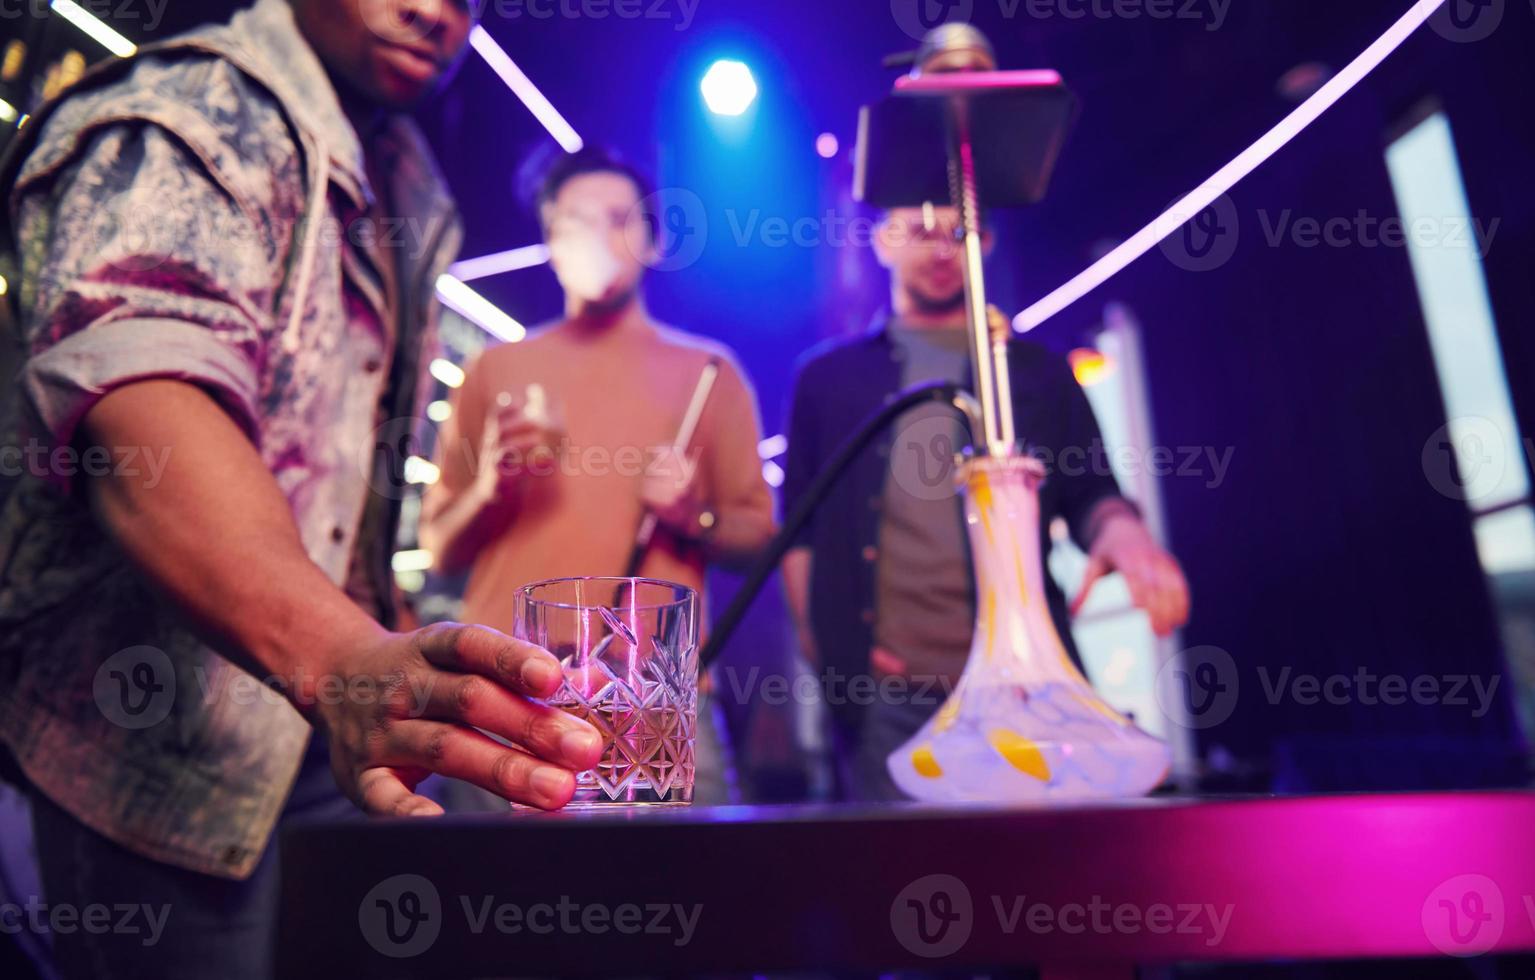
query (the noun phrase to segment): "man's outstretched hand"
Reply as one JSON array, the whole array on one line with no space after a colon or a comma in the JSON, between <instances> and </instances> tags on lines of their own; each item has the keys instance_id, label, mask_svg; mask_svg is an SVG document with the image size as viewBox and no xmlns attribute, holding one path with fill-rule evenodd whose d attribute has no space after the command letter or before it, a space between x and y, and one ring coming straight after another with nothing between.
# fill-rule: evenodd
<instances>
[{"instance_id":1,"label":"man's outstretched hand","mask_svg":"<svg viewBox=\"0 0 1535 980\"><path fill-rule=\"evenodd\" d=\"M442 809L413 789L430 772L469 781L508 799L551 810L567 803L574 793L574 773L594 767L601 751L600 737L587 723L533 700L554 694L562 680L559 664L548 652L486 628L442 624L408 634L390 633L371 620L317 565L304 545L292 508L260 454L224 408L202 389L180 381L146 380L116 388L100 400L80 424L84 444L94 447L134 446L165 457L164 472L157 483L135 478L124 467L89 481L87 491L95 518L146 578L179 608L206 642L258 677L273 678L299 710L330 739L334 773L343 791L366 812L381 815L437 815ZM503 746L477 729L507 738L516 748Z\"/></svg>"},{"instance_id":2,"label":"man's outstretched hand","mask_svg":"<svg viewBox=\"0 0 1535 980\"><path fill-rule=\"evenodd\" d=\"M1080 612L1094 584L1109 572L1119 571L1126 581L1134 605L1147 613L1154 631L1159 636L1166 637L1187 622L1190 605L1189 587L1175 558L1159 546L1139 519L1128 515L1109 517L1093 542L1084 580L1070 611L1074 617Z\"/></svg>"},{"instance_id":3,"label":"man's outstretched hand","mask_svg":"<svg viewBox=\"0 0 1535 980\"><path fill-rule=\"evenodd\" d=\"M292 698L330 739L333 772L344 793L366 812L381 816L431 816L443 813L439 805L413 790L431 772L467 781L512 801L552 810L568 804L575 790L575 773L595 767L602 749L599 733L586 722L534 700L555 694L561 682L560 663L547 651L487 628L442 623L410 634L379 633L376 639L336 655L331 668L345 683L345 696L324 698L322 691L292 691ZM516 748L504 746L476 728L508 739Z\"/></svg>"}]
</instances>

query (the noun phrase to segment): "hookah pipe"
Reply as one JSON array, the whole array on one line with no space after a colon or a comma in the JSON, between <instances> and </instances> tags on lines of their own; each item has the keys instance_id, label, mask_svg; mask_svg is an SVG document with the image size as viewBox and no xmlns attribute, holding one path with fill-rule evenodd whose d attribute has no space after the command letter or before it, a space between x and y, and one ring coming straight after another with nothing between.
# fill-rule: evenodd
<instances>
[{"instance_id":1,"label":"hookah pipe","mask_svg":"<svg viewBox=\"0 0 1535 980\"><path fill-rule=\"evenodd\" d=\"M1000 312L988 310L985 294L975 133L977 105L990 94L1026 91L1031 83L994 70L996 60L985 37L967 24L946 24L927 34L912 74L896 82L896 96L941 106L946 140L948 189L961 223L965 301L976 397L949 383L911 388L861 426L819 474L720 621L699 659L712 664L760 589L834 483L880 431L911 407L929 401L945 401L966 413L974 443L961 460L956 482L963 493L977 586L977 621L967 665L953 693L917 734L888 758L886 767L897 786L916 799L935 802L1057 802L1144 795L1159 785L1171 766L1170 749L1103 701L1067 655L1044 599L1038 489L1046 476L1043 465L1021 451L1015 430L1007 352L1012 327ZM993 118L988 134L999 134Z\"/></svg>"},{"instance_id":2,"label":"hookah pipe","mask_svg":"<svg viewBox=\"0 0 1535 980\"><path fill-rule=\"evenodd\" d=\"M998 400L998 386L1010 393L1006 362L1007 319L998 311L989 319L986 312L978 199L974 191L973 162L970 171L970 194L965 193L965 171L955 168L960 156L950 153L950 192L960 203L964 234L966 303L979 398L954 384L934 383L910 388L866 421L848 438L808 488L776 537L748 575L733 600L714 627L700 655L701 669L709 669L804 526L857 456L907 410L929 401L949 402L968 420L974 446L986 446L1003 455L1013 452L1013 419L1011 397ZM920 74L924 66L938 69L945 63L968 63L994 68L996 62L992 47L982 33L967 24L949 23L929 32L918 52L891 56L884 61L886 68L914 65L913 75ZM1000 324L1001 332L989 328Z\"/></svg>"},{"instance_id":3,"label":"hookah pipe","mask_svg":"<svg viewBox=\"0 0 1535 980\"><path fill-rule=\"evenodd\" d=\"M969 194L966 190L966 171L956 166L961 155L951 152L950 192L959 204L964 235L966 304L974 365L988 369L975 371L980 398L951 383L926 384L907 389L885 408L869 418L848 438L805 492L795 510L785 518L782 530L747 576L733 600L714 627L700 655L702 669L707 669L715 660L802 529L857 456L907 410L929 401L947 402L965 415L975 446L985 446L1000 456L1015 452L1012 408L1006 356L1007 320L999 310L986 310L978 199L974 191L973 158L969 172ZM943 71L944 64L967 63L994 68L995 55L985 36L968 24L948 23L928 33L919 51L893 55L884 60L885 67L913 66L914 77L926 67ZM954 135L968 139L968 127L961 127ZM1010 397L999 398L999 389Z\"/></svg>"}]
</instances>

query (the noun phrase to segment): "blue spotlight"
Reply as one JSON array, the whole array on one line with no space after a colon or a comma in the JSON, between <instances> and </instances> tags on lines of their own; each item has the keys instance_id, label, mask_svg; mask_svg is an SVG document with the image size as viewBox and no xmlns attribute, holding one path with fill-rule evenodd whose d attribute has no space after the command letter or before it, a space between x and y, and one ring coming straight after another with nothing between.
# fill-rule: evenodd
<instances>
[{"instance_id":1,"label":"blue spotlight","mask_svg":"<svg viewBox=\"0 0 1535 980\"><path fill-rule=\"evenodd\" d=\"M702 79L701 88L705 103L714 114L725 116L740 116L752 105L758 95L759 89L750 69L745 63L734 60L719 60L714 63Z\"/></svg>"}]
</instances>

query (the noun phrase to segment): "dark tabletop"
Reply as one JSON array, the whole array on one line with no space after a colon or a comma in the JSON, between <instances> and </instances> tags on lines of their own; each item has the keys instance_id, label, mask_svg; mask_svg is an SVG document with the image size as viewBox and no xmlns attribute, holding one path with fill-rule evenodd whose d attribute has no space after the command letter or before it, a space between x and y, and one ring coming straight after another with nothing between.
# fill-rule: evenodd
<instances>
[{"instance_id":1,"label":"dark tabletop","mask_svg":"<svg viewBox=\"0 0 1535 980\"><path fill-rule=\"evenodd\" d=\"M1069 807L795 806L623 810L298 826L284 835L281 957L284 976L622 975L810 969L948 969L1030 963L1057 964L1051 975L1108 976L1121 964L1406 956L1535 950L1535 793L1507 792L1300 797L1159 798Z\"/></svg>"}]
</instances>

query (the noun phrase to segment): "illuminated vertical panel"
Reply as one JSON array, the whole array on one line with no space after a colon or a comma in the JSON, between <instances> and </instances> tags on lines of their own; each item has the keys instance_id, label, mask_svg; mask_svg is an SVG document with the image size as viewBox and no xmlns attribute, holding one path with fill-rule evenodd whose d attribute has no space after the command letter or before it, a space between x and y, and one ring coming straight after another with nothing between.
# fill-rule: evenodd
<instances>
[{"instance_id":1,"label":"illuminated vertical panel","mask_svg":"<svg viewBox=\"0 0 1535 980\"><path fill-rule=\"evenodd\" d=\"M1531 494L1528 474L1522 458L1522 438L1511 397L1482 262L1484 249L1496 233L1496 226L1473 218L1456 154L1452 130L1444 114L1436 112L1390 144L1386 156L1449 423L1443 451L1455 454L1459 481L1474 512L1483 513L1517 504ZM1477 520L1478 547L1488 573L1535 569L1535 523L1528 515L1507 514Z\"/></svg>"}]
</instances>

